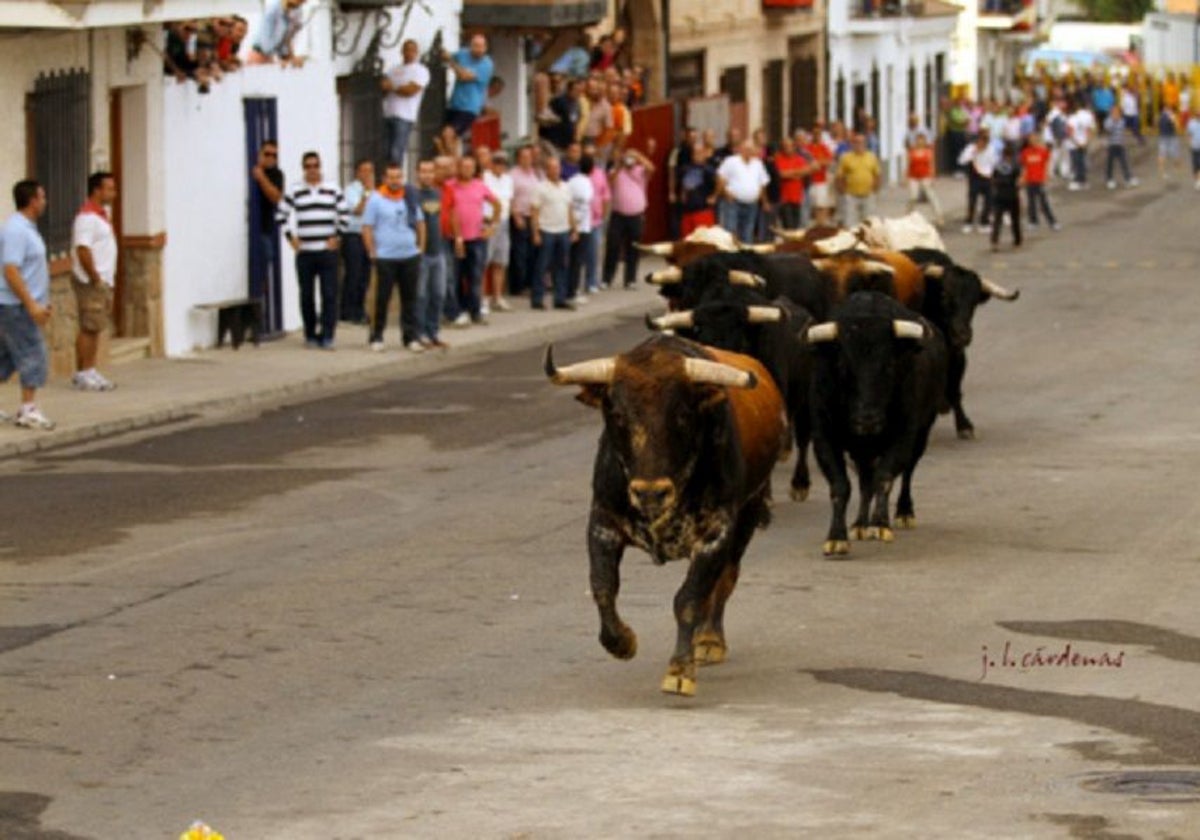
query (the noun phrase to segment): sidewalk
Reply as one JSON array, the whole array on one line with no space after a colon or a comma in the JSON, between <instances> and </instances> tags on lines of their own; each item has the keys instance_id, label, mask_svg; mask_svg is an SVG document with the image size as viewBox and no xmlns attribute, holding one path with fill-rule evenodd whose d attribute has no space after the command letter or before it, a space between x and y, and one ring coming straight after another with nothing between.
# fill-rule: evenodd
<instances>
[{"instance_id":1,"label":"sidewalk","mask_svg":"<svg viewBox=\"0 0 1200 840\"><path fill-rule=\"evenodd\" d=\"M398 373L432 372L460 364L479 354L558 340L601 327L618 317L660 311L662 304L655 288L640 282L634 290L615 289L591 296L589 303L574 312L530 310L526 301L513 299L514 312L491 314L489 325L457 329L446 326L442 337L452 345L451 350L414 354L399 347L398 328L393 319L386 337L387 351L378 354L368 350L366 327L339 324L336 352L306 349L297 332L257 347L246 343L237 352L228 347L199 351L185 358L132 360L106 371L119 387L110 393L77 392L66 379L54 380L38 394L41 407L59 426L49 433L0 424L0 460L211 413L236 410ZM965 201L965 183L948 177L938 177L936 187L948 222L942 234L952 255L970 241L957 234ZM902 185L889 185L880 192L876 210L882 216L904 214L908 194ZM0 386L0 408L15 410L18 394L15 380ZM639 269L640 277L664 265L660 258L642 258ZM928 215L927 203L917 208Z\"/></svg>"}]
</instances>

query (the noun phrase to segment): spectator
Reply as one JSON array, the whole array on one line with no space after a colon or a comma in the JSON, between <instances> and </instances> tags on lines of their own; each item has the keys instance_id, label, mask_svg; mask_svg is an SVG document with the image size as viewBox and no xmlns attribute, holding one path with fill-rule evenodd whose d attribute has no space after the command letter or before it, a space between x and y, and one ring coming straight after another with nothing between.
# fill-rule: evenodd
<instances>
[{"instance_id":1,"label":"spectator","mask_svg":"<svg viewBox=\"0 0 1200 840\"><path fill-rule=\"evenodd\" d=\"M164 72L168 75L173 75L179 83L191 78L197 82L197 88L200 93L209 93L214 56L206 41L202 46L200 39L200 28L196 20L186 20L168 24L167 29L167 37L164 55Z\"/></svg>"},{"instance_id":2,"label":"spectator","mask_svg":"<svg viewBox=\"0 0 1200 840\"><path fill-rule=\"evenodd\" d=\"M623 85L619 82L612 82L607 85L607 102L612 114L611 127L597 139L597 145L600 149L611 145L610 155L614 158L620 157L633 130L631 113L625 102L625 93Z\"/></svg>"},{"instance_id":3,"label":"spectator","mask_svg":"<svg viewBox=\"0 0 1200 840\"><path fill-rule=\"evenodd\" d=\"M917 133L912 144L908 149L908 156L906 178L909 195L907 212L911 213L922 198L929 202L933 210L935 225L940 228L945 223L941 205L934 187L934 179L936 171L936 163L934 151L926 133Z\"/></svg>"},{"instance_id":4,"label":"spectator","mask_svg":"<svg viewBox=\"0 0 1200 840\"><path fill-rule=\"evenodd\" d=\"M561 174L563 180L569 182L572 177L580 172L580 165L582 157L582 144L576 141L569 144L566 148L565 153L562 159Z\"/></svg>"},{"instance_id":5,"label":"spectator","mask_svg":"<svg viewBox=\"0 0 1200 840\"><path fill-rule=\"evenodd\" d=\"M56 424L41 412L36 403L36 392L46 384L48 373L47 349L40 328L46 325L51 317L49 269L45 244L37 229L37 221L45 211L47 204L45 191L37 181L23 180L14 185L13 194L16 210L0 231L0 263L3 267L3 280L0 284L0 382L7 382L14 373L18 373L21 392L21 404L13 421L17 426L32 429L52 430Z\"/></svg>"},{"instance_id":6,"label":"spectator","mask_svg":"<svg viewBox=\"0 0 1200 840\"><path fill-rule=\"evenodd\" d=\"M248 24L245 18L234 14L218 31L218 37L216 47L216 55L219 66L224 71L233 71L238 69L243 65L239 56L240 50L248 31Z\"/></svg>"},{"instance_id":7,"label":"spectator","mask_svg":"<svg viewBox=\"0 0 1200 840\"><path fill-rule=\"evenodd\" d=\"M636 246L642 236L647 199L647 186L655 168L647 156L635 148L626 150L609 175L612 200L605 250L603 282L611 288L615 275L618 261L624 262L624 287L631 290L635 285L639 253ZM654 152L654 141L651 137L648 148L650 155Z\"/></svg>"},{"instance_id":8,"label":"spectator","mask_svg":"<svg viewBox=\"0 0 1200 840\"><path fill-rule=\"evenodd\" d=\"M1104 123L1107 149L1106 166L1106 177L1108 189L1115 189L1117 185L1113 177L1114 162L1118 162L1121 168L1126 187L1134 187L1139 183L1138 179L1131 175L1124 139L1126 124L1120 106L1114 105Z\"/></svg>"},{"instance_id":9,"label":"spectator","mask_svg":"<svg viewBox=\"0 0 1200 840\"><path fill-rule=\"evenodd\" d=\"M488 217L493 231L487 246L487 266L485 270L485 294L490 296L490 309L503 312L511 311L511 307L504 297L505 283L511 252L511 208L514 192L514 181L508 170L508 156L502 149L493 153L486 147L481 147L477 152L478 167L483 173L484 183L501 204L499 217ZM492 208L488 204L484 212Z\"/></svg>"},{"instance_id":10,"label":"spectator","mask_svg":"<svg viewBox=\"0 0 1200 840\"><path fill-rule=\"evenodd\" d=\"M1126 129L1132 133L1137 140L1139 145L1145 145L1145 139L1141 133L1139 100L1134 85L1133 81L1128 81L1121 90L1120 99L1120 110Z\"/></svg>"},{"instance_id":11,"label":"spectator","mask_svg":"<svg viewBox=\"0 0 1200 840\"><path fill-rule=\"evenodd\" d=\"M623 29L618 28L611 34L602 35L592 52L590 69L594 71L604 71L616 65L618 55L625 40L625 33Z\"/></svg>"},{"instance_id":12,"label":"spectator","mask_svg":"<svg viewBox=\"0 0 1200 840\"><path fill-rule=\"evenodd\" d=\"M254 235L259 237L261 264L252 264L251 294L260 298L266 296L278 281L279 227L276 212L284 192L285 176L278 166L278 148L275 141L269 139L264 141L260 147L256 163L251 172L255 187L259 216Z\"/></svg>"},{"instance_id":13,"label":"spectator","mask_svg":"<svg viewBox=\"0 0 1200 840\"><path fill-rule=\"evenodd\" d=\"M1031 228L1037 228L1039 224L1038 208L1040 206L1052 230L1058 231L1060 227L1050 207L1045 187L1050 171L1051 154L1040 135L1036 132L1029 137L1027 144L1021 153L1022 179L1026 189L1026 196L1029 207L1029 224Z\"/></svg>"},{"instance_id":14,"label":"spectator","mask_svg":"<svg viewBox=\"0 0 1200 840\"><path fill-rule=\"evenodd\" d=\"M1111 86L1100 80L1091 91L1091 103L1096 125L1102 125L1108 117L1116 104L1116 98Z\"/></svg>"},{"instance_id":15,"label":"spectator","mask_svg":"<svg viewBox=\"0 0 1200 840\"><path fill-rule=\"evenodd\" d=\"M561 164L557 158L551 157L545 163L545 180L539 184L532 200L530 224L534 246L538 248L538 257L531 290L531 304L533 309L544 310L545 281L548 273L552 281L553 305L555 309L574 309L568 286L569 250L577 235L571 211L571 197L568 187L561 179Z\"/></svg>"},{"instance_id":16,"label":"spectator","mask_svg":"<svg viewBox=\"0 0 1200 840\"><path fill-rule=\"evenodd\" d=\"M470 40L470 48L461 48L452 54L446 52L443 57L456 77L453 89L446 111L446 125L451 126L458 138L465 138L485 105L488 87L494 72L493 62L488 53L488 42L485 35L477 33Z\"/></svg>"},{"instance_id":17,"label":"spectator","mask_svg":"<svg viewBox=\"0 0 1200 840\"><path fill-rule=\"evenodd\" d=\"M572 142L576 142L582 114L581 100L584 83L579 79L568 79L560 93L551 99L548 106L549 114L554 118L545 122L538 129L539 137L549 142L558 150L566 150Z\"/></svg>"},{"instance_id":18,"label":"spectator","mask_svg":"<svg viewBox=\"0 0 1200 840\"><path fill-rule=\"evenodd\" d=\"M1186 132L1188 136L1191 156L1191 164L1195 190L1200 190L1200 110L1195 110L1191 114L1186 124Z\"/></svg>"},{"instance_id":19,"label":"spectator","mask_svg":"<svg viewBox=\"0 0 1200 840\"><path fill-rule=\"evenodd\" d=\"M962 233L974 233L975 212L977 204L982 200L982 206L979 218L980 231L986 231L989 225L991 205L991 181L996 161L995 153L987 129L981 129L974 142L966 147L960 155L958 164L967 168L968 182L967 213Z\"/></svg>"},{"instance_id":20,"label":"spectator","mask_svg":"<svg viewBox=\"0 0 1200 840\"><path fill-rule=\"evenodd\" d=\"M342 253L344 268L344 276L340 307L340 319L353 323L367 323L365 301L372 263L362 236L363 217L368 203L376 187L375 166L370 159L360 159L355 168L355 180L345 187L344 194L348 212L348 220L342 239Z\"/></svg>"},{"instance_id":21,"label":"spectator","mask_svg":"<svg viewBox=\"0 0 1200 840\"><path fill-rule=\"evenodd\" d=\"M575 44L564 52L549 68L549 73L562 75L571 80L583 79L588 75L590 64L591 38L585 33L581 33Z\"/></svg>"},{"instance_id":22,"label":"spectator","mask_svg":"<svg viewBox=\"0 0 1200 840\"><path fill-rule=\"evenodd\" d=\"M678 171L678 193L681 218L679 236L686 237L698 228L716 225L715 205L716 201L716 174L710 164L711 150L700 141L695 141L687 160Z\"/></svg>"},{"instance_id":23,"label":"spectator","mask_svg":"<svg viewBox=\"0 0 1200 840\"><path fill-rule=\"evenodd\" d=\"M969 126L970 116L965 97L960 97L953 102L946 115L946 164L954 166L953 176L957 178L965 177L962 168L957 165L958 158L969 141L967 131Z\"/></svg>"},{"instance_id":24,"label":"spectator","mask_svg":"<svg viewBox=\"0 0 1200 840\"><path fill-rule=\"evenodd\" d=\"M756 216L754 242L766 242L774 239L770 229L778 226L778 208L781 196L781 180L777 166L775 149L769 142L764 129L760 128L755 130L752 136L755 149L768 177L768 182L763 191L759 211Z\"/></svg>"},{"instance_id":25,"label":"spectator","mask_svg":"<svg viewBox=\"0 0 1200 840\"><path fill-rule=\"evenodd\" d=\"M254 40L246 63L254 65L278 62L285 66L291 64L298 67L302 66L304 59L293 52L292 41L304 23L301 8L306 0L270 0L266 7L258 32Z\"/></svg>"},{"instance_id":26,"label":"spectator","mask_svg":"<svg viewBox=\"0 0 1200 840\"><path fill-rule=\"evenodd\" d=\"M414 39L406 39L401 48L402 63L390 67L380 83L384 92L383 103L386 141L390 160L404 165L412 130L418 118L422 98L430 80L429 70L419 61L419 46Z\"/></svg>"},{"instance_id":27,"label":"spectator","mask_svg":"<svg viewBox=\"0 0 1200 840\"><path fill-rule=\"evenodd\" d=\"M881 184L881 169L879 161L875 154L867 149L866 137L860 133L855 133L851 139L851 149L842 155L838 162L837 175L837 185L839 190L846 198L846 217L842 221L848 228L858 224L874 213L874 196Z\"/></svg>"},{"instance_id":28,"label":"spectator","mask_svg":"<svg viewBox=\"0 0 1200 840\"><path fill-rule=\"evenodd\" d=\"M516 155L516 165L511 174L513 181L513 197L510 209L511 248L508 283L510 293L515 295L528 292L534 284L533 271L537 264L537 253L533 241L531 224L532 204L541 179L533 163L534 147L526 145L518 149Z\"/></svg>"},{"instance_id":29,"label":"spectator","mask_svg":"<svg viewBox=\"0 0 1200 840\"><path fill-rule=\"evenodd\" d=\"M452 227L452 211L454 206L456 178L458 169L458 159L440 154L434 158L435 174L435 182L441 192L440 230L443 249L443 258L446 274L446 291L442 298L437 301L446 320L450 322L454 321L460 313L458 301L458 261L455 255L454 238Z\"/></svg>"},{"instance_id":30,"label":"spectator","mask_svg":"<svg viewBox=\"0 0 1200 840\"><path fill-rule=\"evenodd\" d=\"M599 292L602 287L600 279L600 259L603 236L604 220L608 216L611 202L611 190L607 173L596 163L594 145L589 144L584 146L583 155L593 160L593 167L589 177L593 187L591 207L590 234L591 243L585 251L587 261L585 266L586 282L586 289L589 294Z\"/></svg>"},{"instance_id":31,"label":"spectator","mask_svg":"<svg viewBox=\"0 0 1200 840\"><path fill-rule=\"evenodd\" d=\"M999 236L1004 216L1008 216L1012 225L1014 247L1020 247L1022 243L1020 220L1019 186L1021 179L1021 168L1012 144L1007 143L1003 145L1001 156L995 167L992 179L992 211L991 250L996 251L999 247Z\"/></svg>"},{"instance_id":32,"label":"spectator","mask_svg":"<svg viewBox=\"0 0 1200 840\"><path fill-rule=\"evenodd\" d=\"M1168 164L1172 170L1179 169L1179 128L1178 117L1174 108L1164 103L1158 119L1158 165L1160 176L1164 180L1168 178L1167 168Z\"/></svg>"},{"instance_id":33,"label":"spectator","mask_svg":"<svg viewBox=\"0 0 1200 840\"><path fill-rule=\"evenodd\" d=\"M785 136L780 143L780 149L774 159L780 177L779 217L782 227L789 230L800 228L802 224L801 218L804 199L804 180L810 171L809 160L799 152L792 138Z\"/></svg>"},{"instance_id":34,"label":"spectator","mask_svg":"<svg viewBox=\"0 0 1200 840\"><path fill-rule=\"evenodd\" d=\"M457 166L457 161L465 155L465 144L463 140L456 132L452 125L446 124L441 129L433 141L437 155L447 157L455 161Z\"/></svg>"},{"instance_id":35,"label":"spectator","mask_svg":"<svg viewBox=\"0 0 1200 840\"><path fill-rule=\"evenodd\" d=\"M726 159L736 157L743 141L742 130L734 126L730 126L727 133L727 140L725 145L715 148L711 157L711 164L715 172L719 172ZM717 198L715 207L718 225L730 231L734 229L736 222L734 205L724 197L719 181L716 192Z\"/></svg>"},{"instance_id":36,"label":"spectator","mask_svg":"<svg viewBox=\"0 0 1200 840\"><path fill-rule=\"evenodd\" d=\"M504 79L497 75L493 75L487 85L485 102L479 116L482 117L499 117L500 111L495 104L498 99L503 93L506 84Z\"/></svg>"},{"instance_id":37,"label":"spectator","mask_svg":"<svg viewBox=\"0 0 1200 840\"><path fill-rule=\"evenodd\" d=\"M1066 180L1070 179L1071 166L1069 154L1066 145L1068 134L1068 119L1065 109L1065 104L1062 100L1056 99L1046 116L1043 138L1050 153L1049 174L1058 175Z\"/></svg>"},{"instance_id":38,"label":"spectator","mask_svg":"<svg viewBox=\"0 0 1200 840\"><path fill-rule=\"evenodd\" d=\"M830 188L829 179L829 170L833 166L834 158L829 142L820 138L825 134L820 121L815 124L813 135L809 140L806 148L812 160L810 174L810 188L808 192L809 203L812 209L812 222L818 225L830 225L833 221L833 213L836 207L836 198Z\"/></svg>"},{"instance_id":39,"label":"spectator","mask_svg":"<svg viewBox=\"0 0 1200 840\"><path fill-rule=\"evenodd\" d=\"M413 352L422 352L426 347L420 342L419 299L421 258L426 246L427 226L421 209L418 191L405 189L403 166L394 160L386 165L384 184L370 196L362 221L362 238L369 256L376 264L377 282L369 348L376 352L384 350L383 339L393 286L397 287L400 300L401 345Z\"/></svg>"},{"instance_id":40,"label":"spectator","mask_svg":"<svg viewBox=\"0 0 1200 840\"><path fill-rule=\"evenodd\" d=\"M667 158L668 210L669 238L673 240L679 237L682 212L679 200L681 171L690 162L693 148L697 141L698 136L695 128L687 126L684 130L680 143L671 149Z\"/></svg>"},{"instance_id":41,"label":"spectator","mask_svg":"<svg viewBox=\"0 0 1200 840\"><path fill-rule=\"evenodd\" d=\"M863 119L864 130L863 130L865 149L874 155L878 158L881 153L880 141L877 130L877 124L875 118L866 115Z\"/></svg>"},{"instance_id":42,"label":"spectator","mask_svg":"<svg viewBox=\"0 0 1200 840\"><path fill-rule=\"evenodd\" d=\"M458 315L452 320L455 326L464 327L470 324L485 324L486 320L482 311L483 274L487 263L487 245L493 231L493 223L485 220L485 203L491 207L490 220L500 220L502 208L499 201L488 188L481 176L476 159L471 156L465 156L459 160L457 180L453 186L454 196L450 219L457 269Z\"/></svg>"},{"instance_id":43,"label":"spectator","mask_svg":"<svg viewBox=\"0 0 1200 840\"><path fill-rule=\"evenodd\" d=\"M418 163L418 187L417 194L425 221L426 237L421 256L417 300L417 320L419 331L418 341L427 348L447 349L449 345L440 339L440 324L444 303L447 293L447 263L445 257L445 239L442 233L442 187L438 180L437 169L433 160L425 160Z\"/></svg>"},{"instance_id":44,"label":"spectator","mask_svg":"<svg viewBox=\"0 0 1200 840\"><path fill-rule=\"evenodd\" d=\"M918 112L911 112L908 117L907 128L904 141L905 149L909 149L915 146L918 137L924 137L928 145L932 143L932 138L930 132L921 124Z\"/></svg>"},{"instance_id":45,"label":"spectator","mask_svg":"<svg viewBox=\"0 0 1200 840\"><path fill-rule=\"evenodd\" d=\"M75 218L72 228L71 256L72 260L72 283L78 307L78 333L76 341L77 370L72 379L75 388L90 391L110 391L116 386L96 369L100 335L111 323L113 292L118 256L117 240L109 216L110 209L117 196L116 182L111 172L92 173L88 180L88 196Z\"/></svg>"},{"instance_id":46,"label":"spectator","mask_svg":"<svg viewBox=\"0 0 1200 840\"><path fill-rule=\"evenodd\" d=\"M585 84L585 96L581 102L581 128L580 139L585 143L591 142L597 146L597 150L604 160L608 159L609 147L598 143L601 137L609 134L613 125L611 108L607 107L604 95L604 86L601 80L593 76L588 78Z\"/></svg>"},{"instance_id":47,"label":"spectator","mask_svg":"<svg viewBox=\"0 0 1200 840\"><path fill-rule=\"evenodd\" d=\"M337 279L340 232L344 230L347 222L347 210L343 194L337 185L323 180L319 154L311 151L303 154L302 163L304 175L302 182L288 189L280 203L277 216L296 255L296 270L300 292L300 301L306 346L333 350L337 319ZM320 299L319 316L315 302L314 282L319 279Z\"/></svg>"},{"instance_id":48,"label":"spectator","mask_svg":"<svg viewBox=\"0 0 1200 840\"><path fill-rule=\"evenodd\" d=\"M569 248L568 277L569 302L579 305L588 303L588 290L584 284L585 271L592 261L592 204L595 190L590 176L594 169L594 161L589 157L581 157L577 172L567 182L571 203L572 222L577 233Z\"/></svg>"}]
</instances>

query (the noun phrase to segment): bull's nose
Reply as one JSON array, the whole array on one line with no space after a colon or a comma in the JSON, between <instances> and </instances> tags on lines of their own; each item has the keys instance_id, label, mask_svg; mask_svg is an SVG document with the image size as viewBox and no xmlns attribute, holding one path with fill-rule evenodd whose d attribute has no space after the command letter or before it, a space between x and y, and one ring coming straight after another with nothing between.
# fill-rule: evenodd
<instances>
[{"instance_id":1,"label":"bull's nose","mask_svg":"<svg viewBox=\"0 0 1200 840\"><path fill-rule=\"evenodd\" d=\"M669 509L674 505L676 495L673 483L670 479L660 479L650 480L636 479L629 482L629 497L632 505L647 516L655 516Z\"/></svg>"},{"instance_id":2,"label":"bull's nose","mask_svg":"<svg viewBox=\"0 0 1200 840\"><path fill-rule=\"evenodd\" d=\"M882 412L872 411L863 411L858 413L851 418L851 426L854 433L861 436L878 435L883 429L885 417Z\"/></svg>"}]
</instances>

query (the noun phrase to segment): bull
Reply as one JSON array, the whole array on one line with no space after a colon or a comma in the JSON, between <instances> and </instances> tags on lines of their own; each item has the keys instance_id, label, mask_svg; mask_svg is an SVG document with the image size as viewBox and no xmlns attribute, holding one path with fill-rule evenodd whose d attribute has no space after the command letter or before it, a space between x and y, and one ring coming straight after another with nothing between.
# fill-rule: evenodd
<instances>
[{"instance_id":1,"label":"bull","mask_svg":"<svg viewBox=\"0 0 1200 840\"><path fill-rule=\"evenodd\" d=\"M620 559L630 544L648 551L656 564L686 559L688 572L674 600L678 639L661 687L664 692L688 696L695 694L697 663L721 663L728 653L723 624L725 605L737 582L741 559L755 530L769 523L770 476L784 436L785 420L781 395L762 365L752 358L705 347L675 336L654 336L625 354L557 368L548 346L543 370L553 384L581 386L577 399L601 411L604 423L593 471L593 496L587 531L591 590L600 615L600 642L615 658L630 659L637 653L637 636L616 612Z\"/></svg>"},{"instance_id":2,"label":"bull","mask_svg":"<svg viewBox=\"0 0 1200 840\"><path fill-rule=\"evenodd\" d=\"M889 543L894 538L887 506L895 477L903 478L896 508L896 523L902 527L915 527L915 512L911 490L912 475L926 447L945 386L945 344L936 329L891 298L878 292L857 292L838 307L831 320L808 328L805 340L816 349L813 373L813 448L820 467L830 486L832 518L823 550L826 556L849 553L846 511L851 491L844 458L848 454L859 475L860 505L851 533L857 539L878 539Z\"/></svg>"},{"instance_id":3,"label":"bull","mask_svg":"<svg viewBox=\"0 0 1200 840\"><path fill-rule=\"evenodd\" d=\"M967 365L966 350L973 338L972 320L977 307L994 297L1009 302L1018 300L1020 290L1010 291L979 276L976 272L957 264L942 250L919 248L903 252L922 268L925 277L926 291L921 313L943 332L948 346L948 364L945 400L953 414L957 436L961 439L973 439L974 425L964 410L962 402L962 385Z\"/></svg>"},{"instance_id":4,"label":"bull","mask_svg":"<svg viewBox=\"0 0 1200 840\"><path fill-rule=\"evenodd\" d=\"M807 461L807 450L811 435L810 402L811 352L800 337L814 319L807 311L783 297L770 301L750 290L742 290L728 299L708 301L691 310L673 312L654 318L647 316L647 326L657 330L673 330L703 344L751 356L762 363L780 390L786 406L797 455L789 490L792 500L802 501L807 498L811 484Z\"/></svg>"}]
</instances>

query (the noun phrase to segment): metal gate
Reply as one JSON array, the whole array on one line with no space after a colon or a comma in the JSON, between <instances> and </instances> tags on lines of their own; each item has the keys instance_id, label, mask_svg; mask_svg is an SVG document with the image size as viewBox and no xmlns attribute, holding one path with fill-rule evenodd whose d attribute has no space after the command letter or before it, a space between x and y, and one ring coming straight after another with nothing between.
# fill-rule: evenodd
<instances>
[{"instance_id":1,"label":"metal gate","mask_svg":"<svg viewBox=\"0 0 1200 840\"><path fill-rule=\"evenodd\" d=\"M817 59L811 56L794 59L791 63L790 72L791 97L790 110L791 128L794 130L802 127L811 130L818 117L818 72ZM843 105L839 99L839 112Z\"/></svg>"},{"instance_id":2,"label":"metal gate","mask_svg":"<svg viewBox=\"0 0 1200 840\"><path fill-rule=\"evenodd\" d=\"M266 336L282 334L283 326L281 263L278 225L273 220L269 232L262 231L259 222L263 201L260 189L250 173L257 162L260 146L267 140L279 141L276 102L275 98L247 98L243 100L245 125L247 189L248 200L247 208L248 270L247 296L262 301L263 318L260 331ZM263 233L275 244L269 252Z\"/></svg>"},{"instance_id":3,"label":"metal gate","mask_svg":"<svg viewBox=\"0 0 1200 840\"><path fill-rule=\"evenodd\" d=\"M69 251L73 219L85 196L91 138L90 125L90 75L81 69L40 75L35 81L33 90L26 102L30 135L27 168L45 189L48 201L47 211L38 223L50 254Z\"/></svg>"},{"instance_id":4,"label":"metal gate","mask_svg":"<svg viewBox=\"0 0 1200 840\"><path fill-rule=\"evenodd\" d=\"M784 61L780 59L767 62L762 71L762 123L770 143L778 143L784 133L783 92L783 81Z\"/></svg>"}]
</instances>

